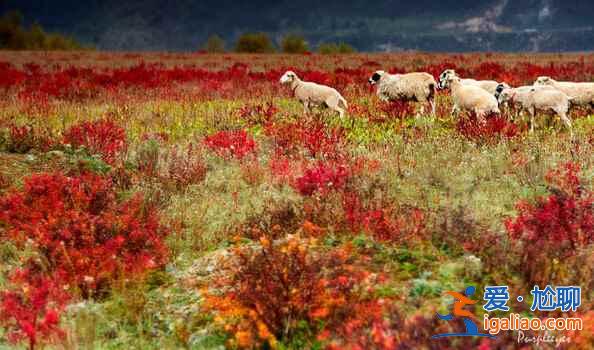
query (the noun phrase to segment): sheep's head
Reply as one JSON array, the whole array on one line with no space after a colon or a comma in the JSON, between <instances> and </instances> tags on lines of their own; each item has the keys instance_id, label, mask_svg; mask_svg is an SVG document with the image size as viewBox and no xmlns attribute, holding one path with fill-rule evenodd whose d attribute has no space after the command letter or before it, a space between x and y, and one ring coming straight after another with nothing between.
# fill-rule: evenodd
<instances>
[{"instance_id":1,"label":"sheep's head","mask_svg":"<svg viewBox=\"0 0 594 350\"><path fill-rule=\"evenodd\" d=\"M501 104L506 103L513 99L513 98L515 94L513 89L503 87L501 83L497 88L498 90L501 86L503 88L502 89L496 92L495 96L499 103Z\"/></svg>"},{"instance_id":2,"label":"sheep's head","mask_svg":"<svg viewBox=\"0 0 594 350\"><path fill-rule=\"evenodd\" d=\"M456 77L458 77L453 69L445 69L440 75L438 81L438 89L443 89L447 87L446 82L449 78Z\"/></svg>"},{"instance_id":3,"label":"sheep's head","mask_svg":"<svg viewBox=\"0 0 594 350\"><path fill-rule=\"evenodd\" d=\"M299 78L297 76L293 71L286 71L280 79L280 83L283 84L291 83Z\"/></svg>"},{"instance_id":4,"label":"sheep's head","mask_svg":"<svg viewBox=\"0 0 594 350\"><path fill-rule=\"evenodd\" d=\"M459 82L460 80L460 78L454 75L446 75L442 80L441 75L438 84L438 89L445 89L450 87L453 82Z\"/></svg>"},{"instance_id":5,"label":"sheep's head","mask_svg":"<svg viewBox=\"0 0 594 350\"><path fill-rule=\"evenodd\" d=\"M439 79L440 80L444 80L448 77L453 76L457 76L457 75L453 69L446 69L440 74Z\"/></svg>"},{"instance_id":6,"label":"sheep's head","mask_svg":"<svg viewBox=\"0 0 594 350\"><path fill-rule=\"evenodd\" d=\"M503 83L499 83L501 84L498 84L495 90L495 94L494 95L497 100L499 100L499 97L503 91L507 88L509 88L509 86L505 86L508 84Z\"/></svg>"},{"instance_id":7,"label":"sheep's head","mask_svg":"<svg viewBox=\"0 0 594 350\"><path fill-rule=\"evenodd\" d=\"M387 73L381 70L377 70L379 71L374 72L372 76L369 78L368 82L373 85L378 83L382 77Z\"/></svg>"},{"instance_id":8,"label":"sheep's head","mask_svg":"<svg viewBox=\"0 0 594 350\"><path fill-rule=\"evenodd\" d=\"M534 84L534 85L541 86L552 85L554 80L547 76L541 76L537 78Z\"/></svg>"}]
</instances>

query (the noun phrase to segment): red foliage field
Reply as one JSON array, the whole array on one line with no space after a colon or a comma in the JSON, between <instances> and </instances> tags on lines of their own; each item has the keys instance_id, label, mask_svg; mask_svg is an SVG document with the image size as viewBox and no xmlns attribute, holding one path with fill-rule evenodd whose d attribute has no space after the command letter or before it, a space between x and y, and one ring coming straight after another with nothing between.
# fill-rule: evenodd
<instances>
[{"instance_id":1,"label":"red foliage field","mask_svg":"<svg viewBox=\"0 0 594 350\"><path fill-rule=\"evenodd\" d=\"M0 331L0 345L24 343L31 349L52 345L68 348L115 347L131 341L130 347L333 349L505 349L519 346L510 331L492 340L431 340L434 333L459 331L461 324L439 322L434 313L445 310L441 292L472 285L508 285L514 294L538 284L580 285L584 294L579 314L591 328L594 246L593 186L594 122L587 106L570 110L574 128L570 134L552 117L539 113L536 132L530 133L524 119L511 119L508 112L488 117L483 124L471 112L452 116L449 91L437 91L437 116L416 115L418 105L408 101L382 102L367 81L379 69L394 73L425 71L437 78L444 69L455 69L459 76L504 81L513 86L532 84L539 75L574 81L594 81L594 54L450 54L256 55L75 52L71 53L1 52L0 57ZM277 81L288 68L305 80L333 86L350 102L346 119L322 108L306 115L301 104ZM561 347L590 349L594 340L587 330L570 334L574 341ZM478 305L470 311L480 318L483 313Z\"/></svg>"}]
</instances>

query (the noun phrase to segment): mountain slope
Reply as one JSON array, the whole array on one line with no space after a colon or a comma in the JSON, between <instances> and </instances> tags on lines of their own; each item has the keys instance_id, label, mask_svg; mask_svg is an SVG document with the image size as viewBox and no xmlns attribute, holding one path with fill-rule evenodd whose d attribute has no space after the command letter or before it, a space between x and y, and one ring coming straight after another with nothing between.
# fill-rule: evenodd
<instances>
[{"instance_id":1,"label":"mountain slope","mask_svg":"<svg viewBox=\"0 0 594 350\"><path fill-rule=\"evenodd\" d=\"M435 51L498 50L523 51L594 50L594 33L592 18L594 14L594 2L573 0L499 0L495 1L445 0L441 1L417 0L413 2L402 0L353 1L329 0L278 1L262 0L243 1L229 0L180 1L140 0L119 1L109 0L72 1L66 0L43 1L3 0L0 10L20 9L30 21L38 21L49 30L71 34L80 40L95 45L101 49L130 50L194 50L211 34L217 33L232 43L240 33L247 31L266 31L278 40L283 33L292 32L303 33L313 46L323 41L346 41L361 50L416 49Z\"/></svg>"}]
</instances>

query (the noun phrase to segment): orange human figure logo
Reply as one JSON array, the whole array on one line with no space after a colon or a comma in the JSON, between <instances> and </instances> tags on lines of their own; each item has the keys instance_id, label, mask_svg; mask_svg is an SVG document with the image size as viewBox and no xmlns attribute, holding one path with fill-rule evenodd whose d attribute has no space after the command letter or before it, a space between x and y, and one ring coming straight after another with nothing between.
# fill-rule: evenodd
<instances>
[{"instance_id":1,"label":"orange human figure logo","mask_svg":"<svg viewBox=\"0 0 594 350\"><path fill-rule=\"evenodd\" d=\"M472 320L475 316L469 311L464 309L465 306L477 303L477 301L470 299L470 296L474 294L475 290L474 286L468 286L463 293L452 291L443 292L455 298L452 313L444 315L437 313L437 317L442 320L449 321L453 320L455 318L462 318L466 332L462 333L446 333L433 335L432 338L455 337L463 336L465 337L472 336L487 337L494 338L494 336L489 334L480 333L477 326Z\"/></svg>"},{"instance_id":2,"label":"orange human figure logo","mask_svg":"<svg viewBox=\"0 0 594 350\"><path fill-rule=\"evenodd\" d=\"M453 306L453 315L457 317L468 317L473 318L474 316L470 311L462 309L467 305L471 305L477 303L477 301L473 300L458 292L452 291L447 291L443 293L453 296L455 299Z\"/></svg>"}]
</instances>

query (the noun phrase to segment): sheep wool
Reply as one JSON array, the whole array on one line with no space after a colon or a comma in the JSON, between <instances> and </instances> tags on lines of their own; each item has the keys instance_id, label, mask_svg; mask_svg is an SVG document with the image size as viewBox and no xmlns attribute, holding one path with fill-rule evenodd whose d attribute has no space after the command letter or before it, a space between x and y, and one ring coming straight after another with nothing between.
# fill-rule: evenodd
<instances>
[{"instance_id":1,"label":"sheep wool","mask_svg":"<svg viewBox=\"0 0 594 350\"><path fill-rule=\"evenodd\" d=\"M475 112L480 121L484 121L485 116L492 113L499 114L498 102L494 96L483 89L473 85L466 85L462 84L459 77L450 75L444 80L440 80L440 86L444 88L450 88L454 105L452 113L454 113L460 110L466 110Z\"/></svg>"},{"instance_id":2,"label":"sheep wool","mask_svg":"<svg viewBox=\"0 0 594 350\"><path fill-rule=\"evenodd\" d=\"M384 101L390 101L397 100L418 102L422 103L420 114L424 112L424 104L428 102L432 110L432 115L435 115L435 91L437 84L434 78L431 74L423 72L415 72L404 74L390 74L383 71L376 71L369 79L370 84L377 84L377 94L380 99Z\"/></svg>"},{"instance_id":3,"label":"sheep wool","mask_svg":"<svg viewBox=\"0 0 594 350\"><path fill-rule=\"evenodd\" d=\"M505 83L500 83L496 81L492 80L478 80L467 78L460 78L460 82L464 85L470 85L478 87L490 93L491 94L495 94L496 87L502 84L507 88L511 87ZM440 75L440 81L444 79L449 76L458 76L454 70L450 69L445 69Z\"/></svg>"},{"instance_id":4,"label":"sheep wool","mask_svg":"<svg viewBox=\"0 0 594 350\"><path fill-rule=\"evenodd\" d=\"M497 89L497 97L500 103L510 103L514 105L521 111L526 111L530 114L531 122L530 132L534 131L534 119L536 111L552 111L557 114L572 133L572 126L571 121L567 116L572 100L563 92L547 86L524 86L516 88L506 88L501 84Z\"/></svg>"},{"instance_id":5,"label":"sheep wool","mask_svg":"<svg viewBox=\"0 0 594 350\"><path fill-rule=\"evenodd\" d=\"M560 82L546 76L542 76L537 78L534 84L536 86L551 86L564 93L570 98L571 98L572 104L579 105L589 105L594 108L594 83L588 82Z\"/></svg>"},{"instance_id":6,"label":"sheep wool","mask_svg":"<svg viewBox=\"0 0 594 350\"><path fill-rule=\"evenodd\" d=\"M280 84L289 84L296 98L303 104L305 113L310 113L310 107L317 106L325 106L339 113L340 118L344 117L344 115L348 106L346 101L336 89L323 85L311 82L302 81L293 71L286 71L280 79Z\"/></svg>"}]
</instances>

